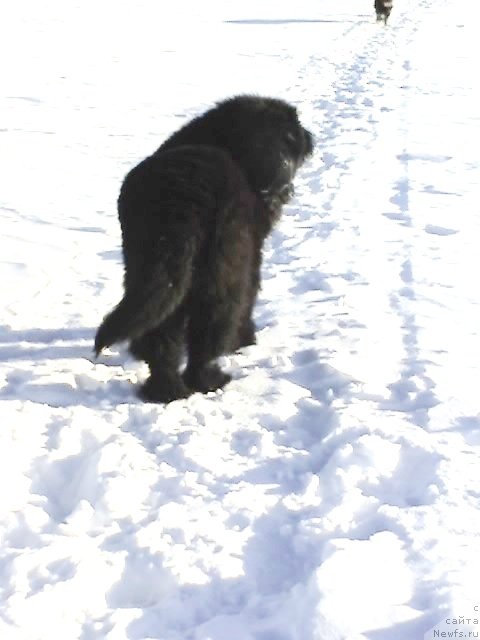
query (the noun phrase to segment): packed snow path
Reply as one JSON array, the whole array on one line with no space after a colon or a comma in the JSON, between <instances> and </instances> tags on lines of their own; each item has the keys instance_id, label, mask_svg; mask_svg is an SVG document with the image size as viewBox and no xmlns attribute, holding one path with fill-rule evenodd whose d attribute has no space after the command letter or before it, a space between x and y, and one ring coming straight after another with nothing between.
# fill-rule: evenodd
<instances>
[{"instance_id":1,"label":"packed snow path","mask_svg":"<svg viewBox=\"0 0 480 640\"><path fill-rule=\"evenodd\" d=\"M0 379L0 639L16 640L421 640L433 626L454 632L453 619L479 617L479 407L478 174L480 80L476 72L477 22L448 0L396 0L389 27L376 26L370 0L274 1L151 3L35 3L31 0L8 7L4 25L0 111L1 214L0 271L3 285ZM317 139L316 153L297 179L297 194L267 246L257 313L259 344L223 360L235 379L221 392L164 405L141 404L134 390L147 371L119 348L93 362L92 347L96 326L121 295L122 269L115 201L123 174L183 122L225 96L249 91L292 100Z\"/></svg>"}]
</instances>

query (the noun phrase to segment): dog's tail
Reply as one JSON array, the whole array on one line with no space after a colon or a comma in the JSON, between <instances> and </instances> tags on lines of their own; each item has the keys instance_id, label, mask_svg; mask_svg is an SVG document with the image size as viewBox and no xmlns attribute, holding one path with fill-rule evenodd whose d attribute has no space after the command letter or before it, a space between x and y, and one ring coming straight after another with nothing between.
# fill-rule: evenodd
<instances>
[{"instance_id":1,"label":"dog's tail","mask_svg":"<svg viewBox=\"0 0 480 640\"><path fill-rule=\"evenodd\" d=\"M94 350L97 357L103 349L121 341L134 339L155 328L171 315L183 300L191 284L193 256L193 246L186 246L182 256L175 260L175 270L167 268L165 261L159 262L149 275L149 281L131 286L117 306L106 316L98 329L95 337Z\"/></svg>"}]
</instances>

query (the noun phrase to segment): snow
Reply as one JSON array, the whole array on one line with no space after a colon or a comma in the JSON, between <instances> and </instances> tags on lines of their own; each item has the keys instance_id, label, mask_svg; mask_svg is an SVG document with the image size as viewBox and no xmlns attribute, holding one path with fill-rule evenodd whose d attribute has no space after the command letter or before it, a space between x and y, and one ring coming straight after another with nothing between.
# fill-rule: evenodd
<instances>
[{"instance_id":1,"label":"snow","mask_svg":"<svg viewBox=\"0 0 480 640\"><path fill-rule=\"evenodd\" d=\"M480 130L477 28L472 14L445 0L396 0L388 27L376 25L370 0L224 1L59 2L26 0L3 8L0 123L2 313L0 323L0 639L7 640L416 640L480 633L478 579L480 566L479 393L478 182ZM164 405L142 404L134 392L147 371L120 347L93 361L93 335L102 317L120 299L122 268L115 202L122 176L179 125L224 97L248 91L292 100L317 139L316 153L298 175L296 194L266 247L262 292L256 308L259 344L222 360L235 379L222 391Z\"/></svg>"}]
</instances>

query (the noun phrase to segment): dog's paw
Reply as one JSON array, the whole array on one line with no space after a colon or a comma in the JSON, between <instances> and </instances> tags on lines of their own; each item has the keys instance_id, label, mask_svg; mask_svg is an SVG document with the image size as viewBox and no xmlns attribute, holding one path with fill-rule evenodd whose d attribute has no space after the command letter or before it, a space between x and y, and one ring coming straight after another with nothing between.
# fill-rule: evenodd
<instances>
[{"instance_id":1,"label":"dog's paw","mask_svg":"<svg viewBox=\"0 0 480 640\"><path fill-rule=\"evenodd\" d=\"M205 366L200 369L192 371L187 368L183 377L185 384L196 391L204 393L222 388L229 382L231 381L231 376L222 371L216 364Z\"/></svg>"},{"instance_id":2,"label":"dog's paw","mask_svg":"<svg viewBox=\"0 0 480 640\"><path fill-rule=\"evenodd\" d=\"M193 390L186 385L180 376L172 378L163 378L159 376L150 376L140 388L138 395L144 402L161 403L168 403L175 400L185 398L192 394Z\"/></svg>"}]
</instances>

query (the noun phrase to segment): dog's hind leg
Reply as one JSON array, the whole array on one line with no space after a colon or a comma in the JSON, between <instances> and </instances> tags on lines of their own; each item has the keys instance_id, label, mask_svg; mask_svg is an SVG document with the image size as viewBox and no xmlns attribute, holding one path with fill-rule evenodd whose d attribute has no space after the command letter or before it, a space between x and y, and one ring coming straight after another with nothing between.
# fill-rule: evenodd
<instances>
[{"instance_id":1,"label":"dog's hind leg","mask_svg":"<svg viewBox=\"0 0 480 640\"><path fill-rule=\"evenodd\" d=\"M256 327L252 317L249 315L245 317L238 330L238 338L233 345L231 351L235 351L238 349L256 344Z\"/></svg>"},{"instance_id":2,"label":"dog's hind leg","mask_svg":"<svg viewBox=\"0 0 480 640\"><path fill-rule=\"evenodd\" d=\"M238 326L237 333L230 347L226 352L228 353L233 352L241 348L256 344L256 327L253 318L253 312L259 286L258 278L253 282L252 289L249 293L247 302L243 311L240 315L240 319Z\"/></svg>"},{"instance_id":3,"label":"dog's hind leg","mask_svg":"<svg viewBox=\"0 0 480 640\"><path fill-rule=\"evenodd\" d=\"M179 370L183 353L185 322L183 308L180 308L158 327L131 342L129 350L135 358L143 360L148 364L150 371L150 376L142 386L140 392L140 397L144 400L150 402L168 402L189 396L193 391L187 386L180 375Z\"/></svg>"},{"instance_id":4,"label":"dog's hind leg","mask_svg":"<svg viewBox=\"0 0 480 640\"><path fill-rule=\"evenodd\" d=\"M230 299L221 301L217 299L208 304L206 300L196 306L196 310L191 314L187 335L188 363L184 375L184 380L187 386L203 393L221 388L231 380L231 376L222 371L215 360L219 356L230 351L238 330L238 304Z\"/></svg>"}]
</instances>

